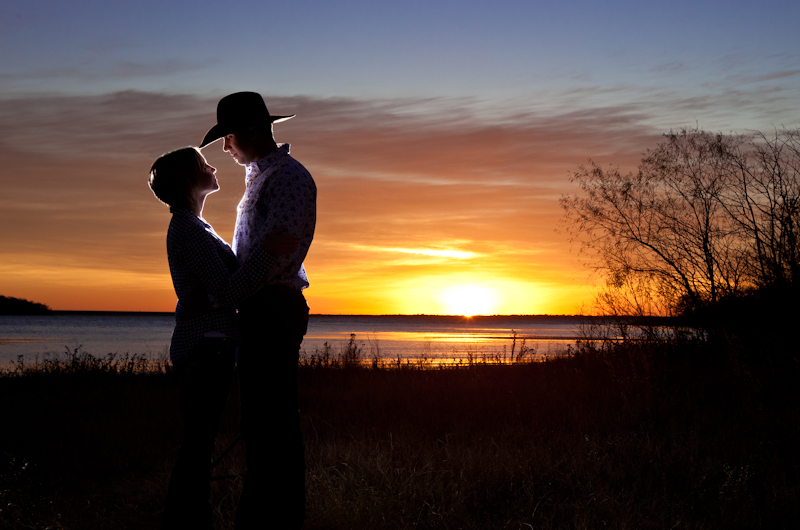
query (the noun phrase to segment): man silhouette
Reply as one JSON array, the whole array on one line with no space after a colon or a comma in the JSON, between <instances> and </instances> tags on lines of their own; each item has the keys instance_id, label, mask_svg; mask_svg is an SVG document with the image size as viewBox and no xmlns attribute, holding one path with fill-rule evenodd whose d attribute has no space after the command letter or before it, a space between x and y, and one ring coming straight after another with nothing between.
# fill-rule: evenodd
<instances>
[{"instance_id":1,"label":"man silhouette","mask_svg":"<svg viewBox=\"0 0 800 530\"><path fill-rule=\"evenodd\" d=\"M239 307L241 339L237 361L240 390L242 435L246 443L247 472L236 516L236 530L263 528L279 521L280 528L302 528L305 508L305 479L304 450L300 431L297 392L297 370L300 346L307 329L309 309L302 292L309 284L303 263L314 235L316 216L316 186L309 172L289 154L290 144L276 144L272 125L295 116L271 116L260 94L252 92L239 92L224 97L217 105L217 125L210 129L201 142L200 148L223 138L223 148L239 164L246 167L246 188L238 208L232 248L241 264L265 236L282 227L301 240L295 253L277 258L274 263L275 272L268 284L262 286Z\"/></svg>"}]
</instances>

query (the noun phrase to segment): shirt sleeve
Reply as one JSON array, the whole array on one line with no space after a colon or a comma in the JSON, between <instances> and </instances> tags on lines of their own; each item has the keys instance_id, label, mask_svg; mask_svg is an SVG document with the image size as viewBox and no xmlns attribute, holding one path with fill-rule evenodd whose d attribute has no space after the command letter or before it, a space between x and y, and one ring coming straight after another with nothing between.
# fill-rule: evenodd
<instances>
[{"instance_id":1,"label":"shirt sleeve","mask_svg":"<svg viewBox=\"0 0 800 530\"><path fill-rule=\"evenodd\" d=\"M181 227L180 234L174 234L180 241L182 261L188 274L204 287L216 307L234 307L240 302L257 291L262 282L267 280L274 269L275 258L268 253L259 245L253 248L249 256L239 268L232 272L223 259L224 252L231 252L231 258L235 259L232 253L225 243L200 224L186 220Z\"/></svg>"}]
</instances>

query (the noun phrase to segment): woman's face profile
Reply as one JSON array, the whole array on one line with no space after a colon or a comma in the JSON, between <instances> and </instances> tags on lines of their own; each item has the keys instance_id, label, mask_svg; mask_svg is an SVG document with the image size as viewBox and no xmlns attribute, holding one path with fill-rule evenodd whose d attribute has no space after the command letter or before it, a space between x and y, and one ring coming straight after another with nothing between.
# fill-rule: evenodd
<instances>
[{"instance_id":1,"label":"woman's face profile","mask_svg":"<svg viewBox=\"0 0 800 530\"><path fill-rule=\"evenodd\" d=\"M201 157L202 167L200 171L196 176L194 185L195 189L201 192L213 193L220 188L216 175L216 168L207 163L204 157Z\"/></svg>"}]
</instances>

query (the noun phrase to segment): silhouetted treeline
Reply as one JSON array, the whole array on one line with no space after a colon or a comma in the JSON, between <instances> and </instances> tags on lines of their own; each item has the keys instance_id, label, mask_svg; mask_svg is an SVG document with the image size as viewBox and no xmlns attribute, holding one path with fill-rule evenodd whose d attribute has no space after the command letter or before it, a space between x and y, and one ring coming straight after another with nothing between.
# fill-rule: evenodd
<instances>
[{"instance_id":1,"label":"silhouetted treeline","mask_svg":"<svg viewBox=\"0 0 800 530\"><path fill-rule=\"evenodd\" d=\"M32 315L49 313L51 311L49 307L43 304L34 302L24 299L16 298L12 297L0 296L0 314L5 315Z\"/></svg>"}]
</instances>

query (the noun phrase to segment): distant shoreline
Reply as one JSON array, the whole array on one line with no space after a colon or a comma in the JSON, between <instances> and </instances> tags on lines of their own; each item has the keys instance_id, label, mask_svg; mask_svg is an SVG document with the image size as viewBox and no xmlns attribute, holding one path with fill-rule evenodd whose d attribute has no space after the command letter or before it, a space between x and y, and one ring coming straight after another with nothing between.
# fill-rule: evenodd
<instances>
[{"instance_id":1,"label":"distant shoreline","mask_svg":"<svg viewBox=\"0 0 800 530\"><path fill-rule=\"evenodd\" d=\"M469 320L514 319L559 320L577 320L602 321L617 317L579 315L552 315L544 314L522 315L518 314L504 315L476 315L469 317L461 315L402 314L316 314L312 313L310 317L323 318L395 318L410 319L425 318ZM175 312L133 311L91 311L69 310L52 310L47 313L40 314L34 316L65 315L88 316L174 316ZM621 318L652 322L673 322L677 319L670 317L634 317L626 316Z\"/></svg>"}]
</instances>

